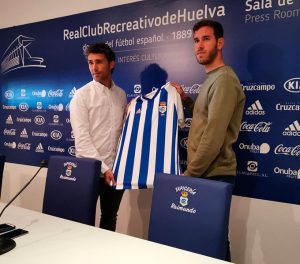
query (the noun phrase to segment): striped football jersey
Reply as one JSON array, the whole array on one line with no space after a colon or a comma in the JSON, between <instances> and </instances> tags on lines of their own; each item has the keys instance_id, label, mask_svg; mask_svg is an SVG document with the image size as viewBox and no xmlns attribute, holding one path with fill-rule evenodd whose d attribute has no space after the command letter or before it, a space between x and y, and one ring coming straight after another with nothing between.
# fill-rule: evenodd
<instances>
[{"instance_id":1,"label":"striped football jersey","mask_svg":"<svg viewBox=\"0 0 300 264\"><path fill-rule=\"evenodd\" d=\"M182 127L184 123L183 109L180 97L175 88L168 83L160 89L156 89L152 92L144 96L139 96L132 100L129 106L121 137L120 138L115 162L113 168L116 184L116 189L137 189L153 187L154 175L159 172L174 174L180 174L179 158L178 151L178 126Z\"/></svg>"}]
</instances>

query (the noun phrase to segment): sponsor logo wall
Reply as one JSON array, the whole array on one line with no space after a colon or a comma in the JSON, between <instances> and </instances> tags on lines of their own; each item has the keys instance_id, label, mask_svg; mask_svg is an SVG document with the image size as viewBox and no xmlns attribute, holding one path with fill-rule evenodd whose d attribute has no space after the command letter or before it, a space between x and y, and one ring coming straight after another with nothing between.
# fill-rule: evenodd
<instances>
[{"instance_id":1,"label":"sponsor logo wall","mask_svg":"<svg viewBox=\"0 0 300 264\"><path fill-rule=\"evenodd\" d=\"M170 80L179 82L183 88L194 99L201 89L201 85L205 78L205 73L194 57L192 27L196 21L205 18L219 20L225 27L225 46L223 51L225 62L233 67L240 79L247 98L241 127L239 140L235 146L238 163L235 194L243 196L300 204L300 175L300 72L298 62L300 55L299 42L300 2L295 0L243 0L233 5L226 0L194 1L190 0L174 1L146 1L15 27L0 30L1 41L0 46L1 64L0 151L6 155L8 162L35 165L50 155L75 155L74 139L69 118L69 104L76 90L92 79L82 52L89 43L102 41L111 46L117 55L117 66L113 75L114 81L126 91L129 100L133 97L146 93ZM187 137L192 117L188 113L185 127L180 132L179 138L181 165L184 170L186 163Z\"/></svg>"}]
</instances>

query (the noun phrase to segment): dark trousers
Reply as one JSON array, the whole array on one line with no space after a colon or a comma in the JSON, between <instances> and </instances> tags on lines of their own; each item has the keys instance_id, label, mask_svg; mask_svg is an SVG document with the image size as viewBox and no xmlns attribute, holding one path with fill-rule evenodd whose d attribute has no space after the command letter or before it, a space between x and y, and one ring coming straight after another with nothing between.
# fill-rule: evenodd
<instances>
[{"instance_id":1,"label":"dark trousers","mask_svg":"<svg viewBox=\"0 0 300 264\"><path fill-rule=\"evenodd\" d=\"M218 181L225 182L232 184L234 188L235 180L235 176L216 176L212 177L205 178L207 179L214 180ZM227 242L227 249L226 254L225 261L227 261L231 262L231 257L230 246L230 242L228 237Z\"/></svg>"},{"instance_id":2,"label":"dark trousers","mask_svg":"<svg viewBox=\"0 0 300 264\"><path fill-rule=\"evenodd\" d=\"M124 191L125 190L117 190L113 188L105 183L104 178L101 177L99 183L99 187L100 205L101 209L100 228L107 229L105 230L115 231L116 227L117 219L117 215Z\"/></svg>"}]
</instances>

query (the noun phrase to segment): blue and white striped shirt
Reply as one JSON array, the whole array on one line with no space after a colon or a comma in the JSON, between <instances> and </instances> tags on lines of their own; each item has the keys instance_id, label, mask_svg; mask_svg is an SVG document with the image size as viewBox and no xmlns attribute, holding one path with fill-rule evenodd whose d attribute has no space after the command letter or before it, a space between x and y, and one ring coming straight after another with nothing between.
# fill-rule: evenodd
<instances>
[{"instance_id":1,"label":"blue and white striped shirt","mask_svg":"<svg viewBox=\"0 0 300 264\"><path fill-rule=\"evenodd\" d=\"M139 96L132 100L128 110L117 152L117 156L113 168L116 184L116 189L133 189L148 188L153 186L154 174L160 172L174 174L180 174L179 158L178 151L178 125L182 126L184 123L183 109L180 97L175 88L168 83L160 89L157 89L150 93L144 96Z\"/></svg>"}]
</instances>

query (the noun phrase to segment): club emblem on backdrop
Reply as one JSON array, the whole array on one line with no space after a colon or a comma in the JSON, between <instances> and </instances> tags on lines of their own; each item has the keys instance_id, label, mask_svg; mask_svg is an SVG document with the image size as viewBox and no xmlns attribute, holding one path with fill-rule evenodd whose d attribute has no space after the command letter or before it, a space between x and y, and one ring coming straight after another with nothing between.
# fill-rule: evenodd
<instances>
[{"instance_id":1,"label":"club emblem on backdrop","mask_svg":"<svg viewBox=\"0 0 300 264\"><path fill-rule=\"evenodd\" d=\"M45 68L46 66L47 65L43 65L44 59L41 57L35 57L31 56L30 51L29 53L28 46L35 40L34 38L21 35L20 35L14 40L13 40L2 56L1 61L1 73L4 74L14 70L23 68L28 67L40 67Z\"/></svg>"}]
</instances>

